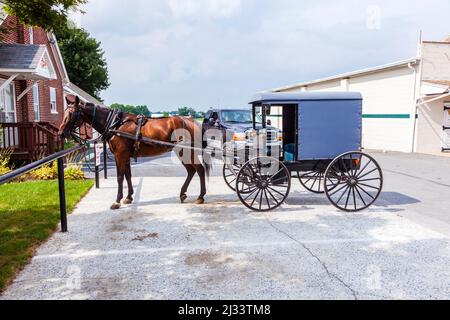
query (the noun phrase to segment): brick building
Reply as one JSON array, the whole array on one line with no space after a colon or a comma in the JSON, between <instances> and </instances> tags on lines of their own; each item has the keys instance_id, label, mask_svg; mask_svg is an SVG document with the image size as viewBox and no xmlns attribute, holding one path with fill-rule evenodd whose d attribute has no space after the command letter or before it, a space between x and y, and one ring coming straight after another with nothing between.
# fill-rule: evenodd
<instances>
[{"instance_id":1,"label":"brick building","mask_svg":"<svg viewBox=\"0 0 450 320\"><path fill-rule=\"evenodd\" d=\"M0 6L0 26L8 31L0 36L0 148L10 148L14 149L13 159L30 161L45 154L54 153L60 144L57 134L58 128L62 121L66 103L64 98L68 95L78 95L84 102L101 103L70 82L57 42L55 35L37 27L28 27L19 23L16 17L5 15Z\"/></svg>"}]
</instances>

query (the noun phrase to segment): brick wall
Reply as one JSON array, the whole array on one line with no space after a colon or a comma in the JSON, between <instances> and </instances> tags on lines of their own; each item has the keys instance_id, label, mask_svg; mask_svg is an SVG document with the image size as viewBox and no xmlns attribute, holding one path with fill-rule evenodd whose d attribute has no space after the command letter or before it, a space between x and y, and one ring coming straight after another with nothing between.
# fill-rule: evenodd
<instances>
[{"instance_id":1,"label":"brick wall","mask_svg":"<svg viewBox=\"0 0 450 320\"><path fill-rule=\"evenodd\" d=\"M34 27L33 30L33 44L46 45L48 53L57 74L57 80L43 81L38 81L40 108L40 121L51 123L58 128L62 121L64 109L62 76L62 72L58 69L56 61L57 57L54 56L48 38L47 34L43 29ZM8 16L3 24L8 27L10 31L0 41L4 43L15 43L30 44L30 35L29 28L19 24L16 18L12 16ZM31 122L36 120L34 114L33 94L31 90L22 100L16 103L17 117L17 122ZM30 81L14 81L15 85L16 99L32 82ZM57 113L52 113L50 103L50 87L56 88L57 108Z\"/></svg>"}]
</instances>

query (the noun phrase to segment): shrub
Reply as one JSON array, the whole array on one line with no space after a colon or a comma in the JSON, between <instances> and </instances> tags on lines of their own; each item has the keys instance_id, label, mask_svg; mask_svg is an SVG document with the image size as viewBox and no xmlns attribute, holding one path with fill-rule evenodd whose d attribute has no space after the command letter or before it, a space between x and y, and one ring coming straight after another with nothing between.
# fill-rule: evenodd
<instances>
[{"instance_id":1,"label":"shrub","mask_svg":"<svg viewBox=\"0 0 450 320\"><path fill-rule=\"evenodd\" d=\"M42 166L42 167L31 172L30 175L33 180L44 180L42 181L49 180L53 180L57 178L57 168L56 164L52 164L54 165L48 165Z\"/></svg>"},{"instance_id":2,"label":"shrub","mask_svg":"<svg viewBox=\"0 0 450 320\"><path fill-rule=\"evenodd\" d=\"M74 165L72 164L67 167L64 172L65 179L70 180L85 180L84 173L79 165Z\"/></svg>"},{"instance_id":3,"label":"shrub","mask_svg":"<svg viewBox=\"0 0 450 320\"><path fill-rule=\"evenodd\" d=\"M13 154L13 149L9 148L5 149L0 149L0 176L10 172L11 170L10 166L9 168L9 163L11 158L12 152Z\"/></svg>"},{"instance_id":4,"label":"shrub","mask_svg":"<svg viewBox=\"0 0 450 320\"><path fill-rule=\"evenodd\" d=\"M12 170L7 167L1 166L0 166L0 176L4 175L10 172Z\"/></svg>"}]
</instances>

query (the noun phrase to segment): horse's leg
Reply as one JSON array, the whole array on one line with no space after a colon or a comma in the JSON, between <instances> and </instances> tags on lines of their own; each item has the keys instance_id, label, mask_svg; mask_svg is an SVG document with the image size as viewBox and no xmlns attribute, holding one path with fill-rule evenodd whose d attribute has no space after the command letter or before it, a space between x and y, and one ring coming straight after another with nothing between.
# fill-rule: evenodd
<instances>
[{"instance_id":1,"label":"horse's leg","mask_svg":"<svg viewBox=\"0 0 450 320\"><path fill-rule=\"evenodd\" d=\"M117 179L118 185L118 192L116 200L116 202L112 204L111 208L112 210L116 210L120 208L121 206L121 201L123 198L123 184L127 167L127 160L124 155L120 156L119 153L116 156Z\"/></svg>"},{"instance_id":2,"label":"horse's leg","mask_svg":"<svg viewBox=\"0 0 450 320\"><path fill-rule=\"evenodd\" d=\"M194 165L194 167L196 171L200 178L201 188L201 193L195 204L203 204L205 203L205 199L204 198L206 194L207 190L206 189L206 176L205 167L204 169L203 165Z\"/></svg>"},{"instance_id":3,"label":"horse's leg","mask_svg":"<svg viewBox=\"0 0 450 320\"><path fill-rule=\"evenodd\" d=\"M127 205L130 204L135 200L133 198L134 190L132 182L131 162L131 160L128 160L126 166L125 177L127 182L128 190L128 194L127 198L122 203Z\"/></svg>"},{"instance_id":4,"label":"horse's leg","mask_svg":"<svg viewBox=\"0 0 450 320\"><path fill-rule=\"evenodd\" d=\"M186 193L191 182L196 172L195 168L191 165L183 164L187 171L188 175L186 180L182 188L180 193L180 197L181 203L185 203L184 202L187 198L187 197Z\"/></svg>"}]
</instances>

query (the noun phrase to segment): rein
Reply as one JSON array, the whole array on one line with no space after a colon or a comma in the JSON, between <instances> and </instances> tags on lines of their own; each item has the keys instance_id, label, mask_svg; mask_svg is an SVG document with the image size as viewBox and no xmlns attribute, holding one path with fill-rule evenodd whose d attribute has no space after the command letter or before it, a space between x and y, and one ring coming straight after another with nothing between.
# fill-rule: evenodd
<instances>
[{"instance_id":1,"label":"rein","mask_svg":"<svg viewBox=\"0 0 450 320\"><path fill-rule=\"evenodd\" d=\"M77 127L82 128L78 124L83 117L85 112L81 107L77 106L78 107L74 107L76 111L71 118L70 127L71 125L70 134L75 141L82 145L94 144L101 141L103 142L108 140L112 137L111 130L112 128L116 128L121 122L122 118L122 112L118 110L110 110L107 117L104 133L103 131L98 138L89 140L81 138L81 133L78 129L77 133ZM97 114L97 107L98 106L94 105L92 121L91 122L91 127L94 128L94 126ZM87 132L87 128L88 124L84 123L85 132Z\"/></svg>"}]
</instances>

